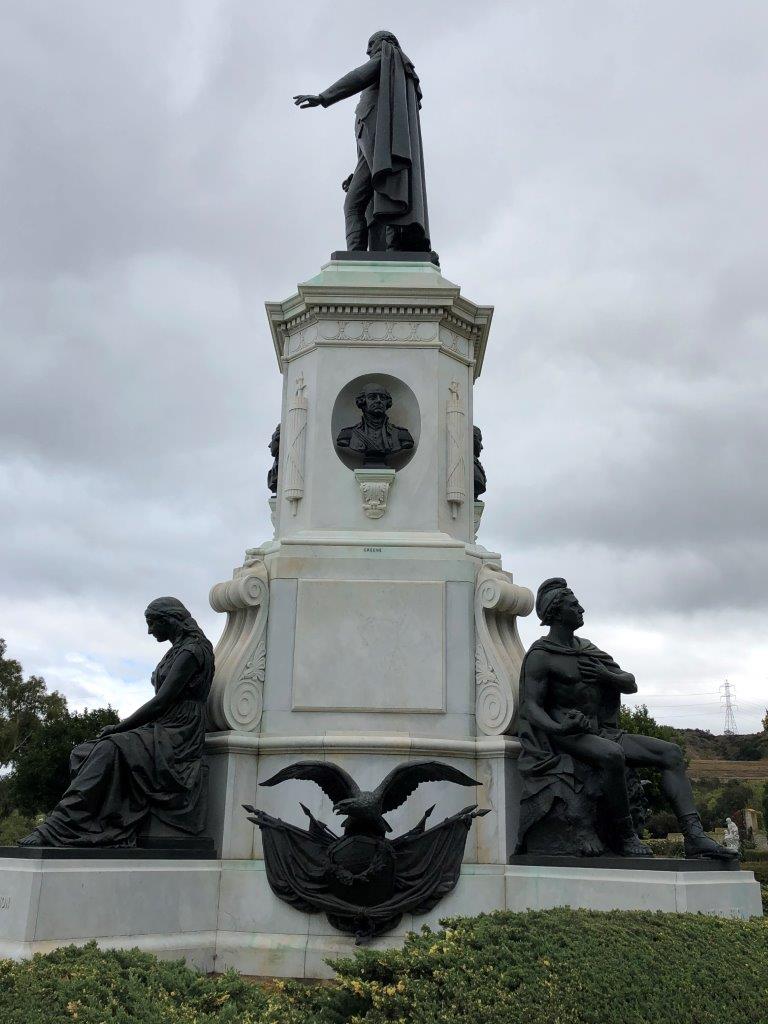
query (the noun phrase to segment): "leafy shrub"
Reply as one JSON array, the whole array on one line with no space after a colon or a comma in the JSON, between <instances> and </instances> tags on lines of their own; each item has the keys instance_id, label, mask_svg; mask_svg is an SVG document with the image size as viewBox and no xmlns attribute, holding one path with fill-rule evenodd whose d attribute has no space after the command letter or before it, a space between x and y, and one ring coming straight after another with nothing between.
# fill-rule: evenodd
<instances>
[{"instance_id":1,"label":"leafy shrub","mask_svg":"<svg viewBox=\"0 0 768 1024\"><path fill-rule=\"evenodd\" d=\"M32 817L23 815L17 810L13 810L10 814L0 820L0 846L13 846L33 829L37 819Z\"/></svg>"},{"instance_id":2,"label":"leafy shrub","mask_svg":"<svg viewBox=\"0 0 768 1024\"><path fill-rule=\"evenodd\" d=\"M233 972L217 977L208 977L187 968L180 962L163 962L151 955L135 950L99 951L94 942L82 947L67 946L20 963L0 960L0 1020L5 1024L185 1024L261 1024L269 1001L262 989L247 982Z\"/></svg>"},{"instance_id":3,"label":"leafy shrub","mask_svg":"<svg viewBox=\"0 0 768 1024\"><path fill-rule=\"evenodd\" d=\"M651 837L658 839L662 839L666 837L669 832L676 832L679 827L676 816L670 812L664 811L660 811L650 815L646 823L646 827Z\"/></svg>"},{"instance_id":4,"label":"leafy shrub","mask_svg":"<svg viewBox=\"0 0 768 1024\"><path fill-rule=\"evenodd\" d=\"M762 884L768 884L768 863L762 862L756 862L750 859L741 863L742 870L746 870L753 871L755 876L756 880Z\"/></svg>"},{"instance_id":5,"label":"leafy shrub","mask_svg":"<svg viewBox=\"0 0 768 1024\"><path fill-rule=\"evenodd\" d=\"M680 858L684 856L684 845L682 840L656 839L651 838L642 840L651 847L655 856L665 858Z\"/></svg>"},{"instance_id":6,"label":"leafy shrub","mask_svg":"<svg viewBox=\"0 0 768 1024\"><path fill-rule=\"evenodd\" d=\"M749 851L749 859L750 864L759 863L768 863L768 850L761 850L753 849Z\"/></svg>"},{"instance_id":7,"label":"leafy shrub","mask_svg":"<svg viewBox=\"0 0 768 1024\"><path fill-rule=\"evenodd\" d=\"M363 1024L569 1024L717 1024L727 1018L731 1024L754 1024L765 1020L768 997L768 950L765 924L761 919L748 921L657 913L599 912L560 910L522 914L500 912L475 918L445 920L445 930L409 936L402 951L366 952L333 963L343 986L367 1002L367 1009L354 1019Z\"/></svg>"},{"instance_id":8,"label":"leafy shrub","mask_svg":"<svg viewBox=\"0 0 768 1024\"><path fill-rule=\"evenodd\" d=\"M629 912L602 913L562 909L518 914L505 912L444 921L444 930L409 935L402 950L368 951L333 962L339 978L331 984L272 983L257 986L232 973L209 978L177 963L162 962L137 950L100 952L93 943L80 949L72 946L17 964L0 960L0 1021L4 1024L347 1024L649 1024L757 1024L768 1019L768 930L763 920L744 921L689 915Z\"/></svg>"}]
</instances>

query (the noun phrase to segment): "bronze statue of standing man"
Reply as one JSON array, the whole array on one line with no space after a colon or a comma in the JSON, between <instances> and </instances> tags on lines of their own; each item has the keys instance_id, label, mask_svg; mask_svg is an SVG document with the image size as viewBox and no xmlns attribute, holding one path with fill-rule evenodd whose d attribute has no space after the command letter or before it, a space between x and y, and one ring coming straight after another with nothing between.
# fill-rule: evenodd
<instances>
[{"instance_id":1,"label":"bronze statue of standing man","mask_svg":"<svg viewBox=\"0 0 768 1024\"><path fill-rule=\"evenodd\" d=\"M361 92L356 112L357 167L342 185L346 193L344 206L347 247L350 251L372 250L431 251L419 112L422 95L418 76L411 61L403 52L395 36L386 30L372 34L367 47L368 61L343 77L318 95L296 95L293 101L302 109L318 106L325 107Z\"/></svg>"}]
</instances>

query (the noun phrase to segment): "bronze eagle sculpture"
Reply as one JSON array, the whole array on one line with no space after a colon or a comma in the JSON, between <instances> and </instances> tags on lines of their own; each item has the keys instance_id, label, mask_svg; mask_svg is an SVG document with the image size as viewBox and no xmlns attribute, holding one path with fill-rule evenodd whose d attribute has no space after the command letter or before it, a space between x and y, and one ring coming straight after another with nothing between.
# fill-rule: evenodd
<instances>
[{"instance_id":1,"label":"bronze eagle sculpture","mask_svg":"<svg viewBox=\"0 0 768 1024\"><path fill-rule=\"evenodd\" d=\"M400 807L421 783L432 781L448 781L464 786L476 786L480 784L457 768L435 761L422 761L400 764L387 774L380 784L372 791L362 791L349 773L335 763L324 761L302 761L285 768L260 785L270 787L291 779L314 781L333 802L334 813L346 816L342 824L345 836L355 835L384 836L393 829L382 816Z\"/></svg>"}]
</instances>

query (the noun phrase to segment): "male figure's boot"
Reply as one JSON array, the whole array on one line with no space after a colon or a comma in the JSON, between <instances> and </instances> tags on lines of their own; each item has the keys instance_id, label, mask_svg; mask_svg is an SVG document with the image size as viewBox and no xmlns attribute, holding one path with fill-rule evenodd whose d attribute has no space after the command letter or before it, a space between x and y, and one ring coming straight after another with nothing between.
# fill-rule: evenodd
<instances>
[{"instance_id":1,"label":"male figure's boot","mask_svg":"<svg viewBox=\"0 0 768 1024\"><path fill-rule=\"evenodd\" d=\"M643 843L635 831L634 824L631 816L616 820L616 831L620 844L619 855L623 857L650 857L654 855L650 847Z\"/></svg>"},{"instance_id":2,"label":"male figure's boot","mask_svg":"<svg viewBox=\"0 0 768 1024\"><path fill-rule=\"evenodd\" d=\"M737 850L731 850L717 843L705 833L699 814L694 812L682 815L679 819L680 826L684 837L684 850L686 858L710 858L728 860L738 858L739 854Z\"/></svg>"}]
</instances>

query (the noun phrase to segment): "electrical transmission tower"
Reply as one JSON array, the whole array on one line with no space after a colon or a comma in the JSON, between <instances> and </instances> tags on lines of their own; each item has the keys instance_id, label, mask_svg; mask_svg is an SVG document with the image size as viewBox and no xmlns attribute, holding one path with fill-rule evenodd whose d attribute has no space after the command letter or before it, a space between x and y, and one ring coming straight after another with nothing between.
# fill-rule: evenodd
<instances>
[{"instance_id":1,"label":"electrical transmission tower","mask_svg":"<svg viewBox=\"0 0 768 1024\"><path fill-rule=\"evenodd\" d=\"M739 733L735 722L733 697L735 697L735 692L727 679L720 687L721 695L720 700L724 707L725 718L724 723L724 735L735 735Z\"/></svg>"}]
</instances>

